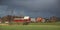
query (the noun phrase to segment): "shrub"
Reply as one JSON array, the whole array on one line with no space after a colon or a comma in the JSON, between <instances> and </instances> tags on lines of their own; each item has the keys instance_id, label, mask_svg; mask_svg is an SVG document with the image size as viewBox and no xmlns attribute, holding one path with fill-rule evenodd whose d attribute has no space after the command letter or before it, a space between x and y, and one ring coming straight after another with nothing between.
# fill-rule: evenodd
<instances>
[{"instance_id":1,"label":"shrub","mask_svg":"<svg viewBox=\"0 0 60 30\"><path fill-rule=\"evenodd\" d=\"M23 22L23 25L28 25L30 23L28 22Z\"/></svg>"}]
</instances>

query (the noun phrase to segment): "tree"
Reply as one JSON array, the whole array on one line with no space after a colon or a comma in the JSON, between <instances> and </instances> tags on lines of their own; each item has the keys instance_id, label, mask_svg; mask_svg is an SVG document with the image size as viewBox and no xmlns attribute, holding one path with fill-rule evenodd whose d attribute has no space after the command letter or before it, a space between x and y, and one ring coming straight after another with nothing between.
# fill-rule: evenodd
<instances>
[{"instance_id":1,"label":"tree","mask_svg":"<svg viewBox=\"0 0 60 30\"><path fill-rule=\"evenodd\" d=\"M57 17L56 16L52 16L51 18L50 16L50 21L52 22L56 22L57 21Z\"/></svg>"},{"instance_id":2,"label":"tree","mask_svg":"<svg viewBox=\"0 0 60 30\"><path fill-rule=\"evenodd\" d=\"M10 22L13 21L13 16L9 15L2 17L3 22L8 21Z\"/></svg>"}]
</instances>

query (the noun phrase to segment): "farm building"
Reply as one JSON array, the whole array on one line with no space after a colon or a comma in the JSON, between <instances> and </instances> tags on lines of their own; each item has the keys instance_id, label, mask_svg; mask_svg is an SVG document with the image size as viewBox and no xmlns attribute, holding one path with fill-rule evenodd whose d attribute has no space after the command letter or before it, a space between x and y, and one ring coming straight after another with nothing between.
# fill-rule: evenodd
<instances>
[{"instance_id":1,"label":"farm building","mask_svg":"<svg viewBox=\"0 0 60 30\"><path fill-rule=\"evenodd\" d=\"M37 22L41 22L43 18L39 17L37 17L36 20Z\"/></svg>"},{"instance_id":2,"label":"farm building","mask_svg":"<svg viewBox=\"0 0 60 30\"><path fill-rule=\"evenodd\" d=\"M46 19L41 17L37 17L36 20L36 22L44 22L42 23L46 22Z\"/></svg>"},{"instance_id":3,"label":"farm building","mask_svg":"<svg viewBox=\"0 0 60 30\"><path fill-rule=\"evenodd\" d=\"M36 22L36 18L31 18L31 22Z\"/></svg>"},{"instance_id":4,"label":"farm building","mask_svg":"<svg viewBox=\"0 0 60 30\"><path fill-rule=\"evenodd\" d=\"M32 19L28 16L25 16L24 19L25 21L30 22L31 20Z\"/></svg>"},{"instance_id":5,"label":"farm building","mask_svg":"<svg viewBox=\"0 0 60 30\"><path fill-rule=\"evenodd\" d=\"M41 21L43 23L47 21L43 18Z\"/></svg>"},{"instance_id":6,"label":"farm building","mask_svg":"<svg viewBox=\"0 0 60 30\"><path fill-rule=\"evenodd\" d=\"M26 16L22 18L14 18L14 20L12 21L17 22L22 22L27 21L25 22L30 22L30 17L28 16Z\"/></svg>"},{"instance_id":7,"label":"farm building","mask_svg":"<svg viewBox=\"0 0 60 30\"><path fill-rule=\"evenodd\" d=\"M24 19L22 18L14 18L14 20L12 21L17 22L23 22Z\"/></svg>"}]
</instances>

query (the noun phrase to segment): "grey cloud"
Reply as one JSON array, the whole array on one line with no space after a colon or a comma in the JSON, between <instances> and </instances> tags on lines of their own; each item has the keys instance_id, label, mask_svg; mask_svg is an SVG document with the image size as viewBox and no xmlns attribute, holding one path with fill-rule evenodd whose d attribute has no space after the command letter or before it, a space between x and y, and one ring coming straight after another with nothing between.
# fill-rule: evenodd
<instances>
[{"instance_id":1,"label":"grey cloud","mask_svg":"<svg viewBox=\"0 0 60 30\"><path fill-rule=\"evenodd\" d=\"M8 7L7 11L10 7L13 11L14 10L17 11L13 13L16 14L21 14L33 16L39 16L39 15L44 16L53 16L54 15L59 16L60 15L59 12L60 14L59 10L60 11L59 7L60 9L59 5L60 7L59 2L58 0L2 0L2 3L1 1L0 5L7 5ZM16 10L14 9L17 8ZM37 13L38 15L36 15ZM19 8L20 8L20 9L19 10Z\"/></svg>"}]
</instances>

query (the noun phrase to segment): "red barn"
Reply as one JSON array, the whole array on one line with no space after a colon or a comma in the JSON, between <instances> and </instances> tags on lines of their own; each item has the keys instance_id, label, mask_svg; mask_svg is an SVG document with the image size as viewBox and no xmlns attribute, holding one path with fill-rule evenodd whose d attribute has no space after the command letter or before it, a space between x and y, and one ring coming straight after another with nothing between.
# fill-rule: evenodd
<instances>
[{"instance_id":1,"label":"red barn","mask_svg":"<svg viewBox=\"0 0 60 30\"><path fill-rule=\"evenodd\" d=\"M30 22L30 17L28 16L23 17L25 18L14 18L14 22L22 22L27 21L25 22Z\"/></svg>"},{"instance_id":2,"label":"red barn","mask_svg":"<svg viewBox=\"0 0 60 30\"><path fill-rule=\"evenodd\" d=\"M23 22L25 20L22 18L14 18L14 22Z\"/></svg>"}]
</instances>

